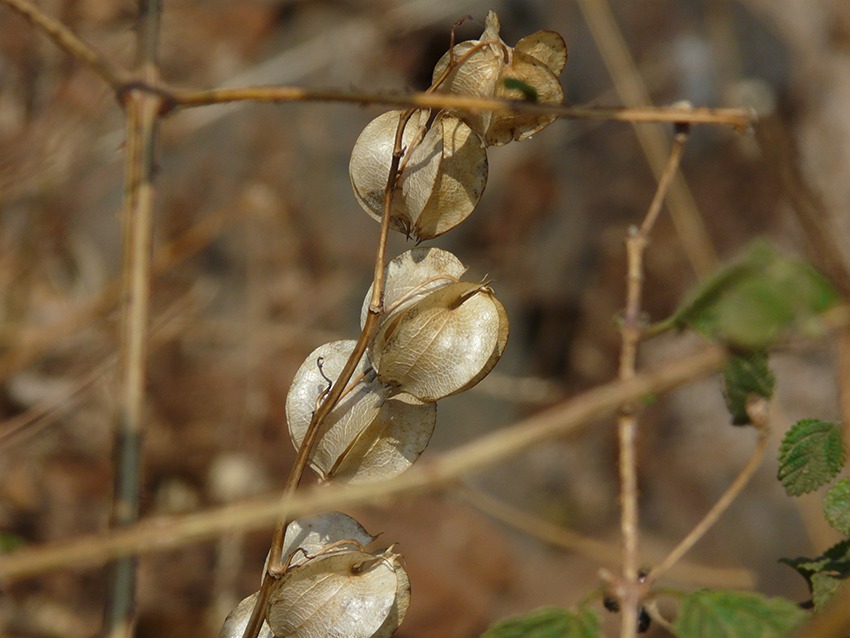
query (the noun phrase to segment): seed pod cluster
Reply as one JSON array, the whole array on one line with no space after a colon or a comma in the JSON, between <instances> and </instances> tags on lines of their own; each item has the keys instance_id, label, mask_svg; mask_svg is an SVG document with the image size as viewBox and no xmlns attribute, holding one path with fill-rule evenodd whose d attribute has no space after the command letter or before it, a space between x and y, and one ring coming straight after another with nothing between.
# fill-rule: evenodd
<instances>
[{"instance_id":1,"label":"seed pod cluster","mask_svg":"<svg viewBox=\"0 0 850 638\"><path fill-rule=\"evenodd\" d=\"M414 247L391 260L383 269L382 307L364 353L338 400L319 426L308 463L322 481L358 484L392 479L408 469L427 447L436 424L436 401L473 387L491 371L504 352L509 330L507 314L488 283L462 280L467 268L450 252L432 247ZM351 155L350 176L356 201L373 219L383 219L387 185L395 153L400 151L389 213L390 227L419 242L437 237L458 225L474 210L485 188L488 170L486 147L524 139L551 123L554 118L516 113L477 113L416 110L387 112L369 123L359 137ZM291 522L286 529L281 565L265 566L283 574L274 580L260 635L264 638L390 637L404 618L410 601L410 583L393 547L370 552L365 548L376 539L345 513L332 512ZM558 103L563 95L558 78L567 58L563 40L554 32L540 31L509 47L500 39L498 17L490 11L481 39L457 44L438 61L431 90ZM286 398L286 423L295 448L302 448L316 411L340 379L357 343L350 339L322 344L307 357L296 374ZM259 595L254 593L228 615L219 638L241 638ZM370 288L361 309L361 329L365 326L373 294Z\"/></svg>"},{"instance_id":2,"label":"seed pod cluster","mask_svg":"<svg viewBox=\"0 0 850 638\"><path fill-rule=\"evenodd\" d=\"M402 133L403 154L390 216L391 227L418 242L436 237L455 227L473 211L483 193L488 175L487 147L525 139L553 122L555 117L520 113L468 112L449 112L418 109L411 114ZM562 103L563 93L559 78L567 59L566 45L560 35L551 31L539 31L521 40L511 48L500 39L498 16L490 11L481 39L458 43L438 61L433 73L432 90L489 98L493 97L549 103ZM384 206L384 198L401 111L390 111L377 117L367 125L355 143L349 166L350 180L358 203L371 216L380 222Z\"/></svg>"},{"instance_id":3,"label":"seed pod cluster","mask_svg":"<svg viewBox=\"0 0 850 638\"><path fill-rule=\"evenodd\" d=\"M282 555L290 557L284 575L274 584L260 638L323 638L327 636L344 636L354 638L387 638L395 632L406 614L410 599L410 582L397 554L390 548L369 553L364 547L376 540L353 518L338 512L330 512L298 520L287 526ZM227 617L218 638L241 638L259 596L257 592L243 600Z\"/></svg>"},{"instance_id":4,"label":"seed pod cluster","mask_svg":"<svg viewBox=\"0 0 850 638\"><path fill-rule=\"evenodd\" d=\"M567 61L567 50L563 38L554 31L540 31L523 38L513 47L507 46L499 35L500 27L496 13L490 10L485 25L485 29L480 39L460 43L440 59L434 70L434 83L442 81L438 89L444 92L522 100L527 99L542 103L561 103L564 99L559 77ZM464 117L473 130L481 136L487 146L496 146L527 138L555 121L553 116L486 112Z\"/></svg>"}]
</instances>

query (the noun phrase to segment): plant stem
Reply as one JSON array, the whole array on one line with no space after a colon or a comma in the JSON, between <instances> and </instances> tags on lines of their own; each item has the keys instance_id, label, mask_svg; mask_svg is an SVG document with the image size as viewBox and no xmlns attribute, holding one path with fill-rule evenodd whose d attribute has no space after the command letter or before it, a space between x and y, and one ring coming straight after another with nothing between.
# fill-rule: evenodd
<instances>
[{"instance_id":1,"label":"plant stem","mask_svg":"<svg viewBox=\"0 0 850 638\"><path fill-rule=\"evenodd\" d=\"M125 301L121 332L121 342L119 362L120 402L114 442L115 480L111 519L111 527L121 527L136 523L139 515L139 499L141 479L141 441L143 434L145 373L149 335L149 304L151 257L152 250L153 178L157 123L160 110L160 99L156 95L142 91L130 91L124 95L127 136L126 147L123 217L124 231L124 279ZM104 635L115 638L133 635L136 581L136 557L124 557L109 566L110 582L104 617ZM140 21L138 33L137 57L142 77L148 82L158 82L156 62L160 8L159 0L141 0L139 5Z\"/></svg>"},{"instance_id":2,"label":"plant stem","mask_svg":"<svg viewBox=\"0 0 850 638\"><path fill-rule=\"evenodd\" d=\"M159 85L148 89L161 94L170 108L186 108L243 101L278 102L328 102L430 109L448 109L471 112L490 111L500 113L517 113L555 116L568 119L617 121L636 123L667 123L686 122L694 125L705 124L728 126L742 132L751 129L756 117L747 109L714 109L685 106L659 107L613 107L571 106L443 93L429 91L408 93L371 93L335 90L310 89L299 87L253 87L201 90L186 90Z\"/></svg>"},{"instance_id":3,"label":"plant stem","mask_svg":"<svg viewBox=\"0 0 850 638\"><path fill-rule=\"evenodd\" d=\"M632 638L636 635L636 621L644 587L639 576L639 529L636 439L638 430L637 408L633 403L626 403L621 407L618 418L619 464L621 517L620 523L622 542L622 580L617 588L621 610L621 637ZM626 305L622 321L621 332L622 344L618 377L622 382L635 378L637 351L642 331L641 312L641 302L644 276L643 255L648 244L650 235L659 215L673 179L677 172L688 133L687 125L677 125L677 130L665 169L662 174L654 197L640 228L632 228L626 242L628 262Z\"/></svg>"},{"instance_id":4,"label":"plant stem","mask_svg":"<svg viewBox=\"0 0 850 638\"><path fill-rule=\"evenodd\" d=\"M591 32L623 104L630 107L645 107L651 103L650 97L607 0L579 0L578 5ZM717 268L717 256L690 189L684 179L679 176L669 188L669 207L671 218L695 273L702 278ZM635 134L654 175L659 181L664 171L667 143L663 130L651 127L635 127Z\"/></svg>"},{"instance_id":5,"label":"plant stem","mask_svg":"<svg viewBox=\"0 0 850 638\"><path fill-rule=\"evenodd\" d=\"M338 487L324 486L299 492L282 502L278 495L185 515L153 517L126 529L94 534L24 549L0 556L0 582L75 565L101 565L105 561L122 556L168 549L216 537L225 532L259 529L276 520L283 513L300 516L369 503L386 502L391 497L438 489L464 476L497 464L543 442L575 432L590 425L593 420L608 415L619 406L650 394L658 395L717 372L729 357L721 347L709 346L688 355L667 362L656 369L639 373L628 381L614 381L593 389L508 427L414 465L403 474L390 480L360 485Z\"/></svg>"},{"instance_id":6,"label":"plant stem","mask_svg":"<svg viewBox=\"0 0 850 638\"><path fill-rule=\"evenodd\" d=\"M769 428L766 422L759 424L754 421L759 433L758 442L749 459L737 477L720 498L704 517L670 553L664 560L653 568L647 576L647 580L651 582L656 580L682 558L704 535L717 521L752 478L762 461L769 438Z\"/></svg>"},{"instance_id":7,"label":"plant stem","mask_svg":"<svg viewBox=\"0 0 850 638\"><path fill-rule=\"evenodd\" d=\"M458 497L481 512L507 525L552 545L587 558L608 567L615 567L619 562L617 555L617 547L612 543L585 536L539 517L500 500L482 491L467 485L452 490L452 496ZM677 565L678 581L704 586L727 587L742 589L751 589L755 583L754 573L746 569L736 568L720 568L708 565L681 561ZM664 556L658 552L657 558L659 562Z\"/></svg>"},{"instance_id":8,"label":"plant stem","mask_svg":"<svg viewBox=\"0 0 850 638\"><path fill-rule=\"evenodd\" d=\"M383 311L382 303L386 260L386 247L388 239L393 200L399 174L399 163L404 152L402 139L405 128L413 112L409 110L401 114L395 137L394 148L384 193L384 204L375 263L372 292L368 312L360 335L348 360L323 401L314 412L298 451L295 462L285 485L282 498L285 503L296 490L319 439L320 426L339 401L378 327L378 320ZM274 582L282 576L281 560L286 528L291 520L285 508L276 523L270 548L267 571L263 579L259 595L242 638L257 638L263 624L269 599Z\"/></svg>"}]
</instances>

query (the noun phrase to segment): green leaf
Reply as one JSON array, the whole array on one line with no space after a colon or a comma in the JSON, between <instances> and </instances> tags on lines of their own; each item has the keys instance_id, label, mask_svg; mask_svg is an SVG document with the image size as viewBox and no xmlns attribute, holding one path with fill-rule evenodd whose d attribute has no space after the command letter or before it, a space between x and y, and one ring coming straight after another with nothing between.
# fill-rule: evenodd
<instances>
[{"instance_id":1,"label":"green leaf","mask_svg":"<svg viewBox=\"0 0 850 638\"><path fill-rule=\"evenodd\" d=\"M486 631L481 638L596 638L601 636L598 618L592 611L585 609L574 611L557 608L542 608L525 615L498 622Z\"/></svg>"},{"instance_id":2,"label":"green leaf","mask_svg":"<svg viewBox=\"0 0 850 638\"><path fill-rule=\"evenodd\" d=\"M826 484L841 470L845 460L845 452L840 428L837 424L811 419L805 419L797 422L786 434L780 446L778 478L789 496L796 496L810 492Z\"/></svg>"},{"instance_id":3,"label":"green leaf","mask_svg":"<svg viewBox=\"0 0 850 638\"><path fill-rule=\"evenodd\" d=\"M845 579L841 578L825 573L812 574L811 582L812 600L815 612L820 612L830 601L844 582Z\"/></svg>"},{"instance_id":4,"label":"green leaf","mask_svg":"<svg viewBox=\"0 0 850 638\"><path fill-rule=\"evenodd\" d=\"M850 574L850 539L845 539L831 547L818 557L814 558L801 557L794 559L782 558L779 562L790 566L797 570L807 581L815 573L829 571L838 574Z\"/></svg>"},{"instance_id":5,"label":"green leaf","mask_svg":"<svg viewBox=\"0 0 850 638\"><path fill-rule=\"evenodd\" d=\"M850 576L850 538L835 544L820 556L812 559L803 557L793 559L783 558L778 562L791 566L805 579L812 595L812 600L816 610L820 610L830 599L840 584Z\"/></svg>"},{"instance_id":6,"label":"green leaf","mask_svg":"<svg viewBox=\"0 0 850 638\"><path fill-rule=\"evenodd\" d=\"M674 634L680 638L761 638L784 637L806 618L807 614L794 603L782 598L769 599L757 593L725 590L701 590L687 596L683 599L678 616L673 625Z\"/></svg>"},{"instance_id":7,"label":"green leaf","mask_svg":"<svg viewBox=\"0 0 850 638\"><path fill-rule=\"evenodd\" d=\"M832 528L846 536L850 536L850 479L846 478L842 478L828 490L824 497L824 516Z\"/></svg>"},{"instance_id":8,"label":"green leaf","mask_svg":"<svg viewBox=\"0 0 850 638\"><path fill-rule=\"evenodd\" d=\"M727 406L732 417L732 424L737 425L745 425L751 423L746 408L747 401L750 395L757 395L769 399L773 394L775 378L768 365L768 357L767 352L762 350L746 354L737 354L732 356L725 366L723 373L723 381Z\"/></svg>"},{"instance_id":9,"label":"green leaf","mask_svg":"<svg viewBox=\"0 0 850 638\"><path fill-rule=\"evenodd\" d=\"M749 248L742 258L727 266L703 283L666 324L671 323L680 329L688 327L714 339L740 349L764 349L778 339L796 332L810 333L816 329L815 317L837 302L839 297L833 286L819 273L803 262L784 256L767 243L759 242Z\"/></svg>"}]
</instances>

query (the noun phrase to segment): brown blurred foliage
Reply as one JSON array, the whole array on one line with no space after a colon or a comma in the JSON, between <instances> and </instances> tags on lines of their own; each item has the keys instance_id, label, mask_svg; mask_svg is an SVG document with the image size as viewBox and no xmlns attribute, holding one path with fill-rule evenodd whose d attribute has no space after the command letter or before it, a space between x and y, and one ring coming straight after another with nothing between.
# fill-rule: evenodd
<instances>
[{"instance_id":1,"label":"brown blurred foliage","mask_svg":"<svg viewBox=\"0 0 850 638\"><path fill-rule=\"evenodd\" d=\"M379 111L343 105L245 105L178 112L163 122L156 188L156 249L160 266L153 285L153 336L144 449L143 515L187 511L280 487L294 455L285 427L284 402L290 378L307 353L324 341L355 336L359 305L370 279L377 225L360 210L348 185L347 158L360 129ZM0 9L0 532L33 544L103 529L108 515L117 316L116 282L120 273L122 113L105 86L7 9ZM611 4L655 105L686 99L700 106L756 106L762 121L753 135L700 127L688 147L682 169L719 255L727 259L755 236L768 236L836 277L850 262L850 5L840 0L659 0L645 4L616 0ZM548 403L615 377L619 339L614 320L624 300L626 228L642 219L656 185L628 125L558 122L531 140L492 151L490 181L478 209L460 228L433 243L454 251L480 277L488 275L512 318L512 340L497 372L476 391L441 403L433 449L446 448L502 426ZM161 52L163 78L180 86L291 84L371 90L423 89L458 17L473 14L457 37L477 37L487 8L498 10L507 42L543 27L561 32L571 52L563 80L569 103L618 104L599 51L574 4L526 0L431 2L252 0L244 2L177 0L165 4ZM597 565L506 529L448 495L416 499L354 513L387 543L398 542L414 582L412 610L399 635L410 637L474 636L495 619L544 604L571 605L597 584ZM648 543L670 548L711 505L749 454L753 437L729 426L715 379L677 393L644 412L640 445L643 533ZM228 608L257 588L269 534L263 532L141 558L138 636L214 636ZM580 438L550 443L470 482L541 517L617 544L616 448L611 423L599 423ZM753 569L764 592L802 598L802 582L775 558L821 550L832 540L807 499L790 503L774 479L775 466L767 462L757 479L695 553L695 561ZM98 632L105 584L100 570L55 573L6 585L0 593L0 626L5 636L90 636ZM827 343L777 357L779 385L774 412L776 438L798 417L837 418L834 346ZM52 0L42 5L118 63L132 60L134 4L125 0ZM653 320L665 317L697 279L671 223L663 218L647 254L646 311ZM678 336L648 346L643 362L658 362L683 348ZM404 249L404 240L393 239L393 255ZM824 236L841 250L824 249Z\"/></svg>"}]
</instances>

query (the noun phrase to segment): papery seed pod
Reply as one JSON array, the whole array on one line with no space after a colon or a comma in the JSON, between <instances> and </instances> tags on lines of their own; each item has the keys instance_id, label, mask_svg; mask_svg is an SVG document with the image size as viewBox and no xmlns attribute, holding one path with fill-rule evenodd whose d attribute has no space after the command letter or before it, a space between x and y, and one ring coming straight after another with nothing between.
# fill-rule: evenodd
<instances>
[{"instance_id":1,"label":"papery seed pod","mask_svg":"<svg viewBox=\"0 0 850 638\"><path fill-rule=\"evenodd\" d=\"M388 549L384 554L391 556L395 567L395 572L397 579L396 599L382 626L373 634L372 638L391 638L394 634L404 619L409 608L411 596L411 585L407 572L398 562L398 556L391 554L391 549Z\"/></svg>"},{"instance_id":2,"label":"papery seed pod","mask_svg":"<svg viewBox=\"0 0 850 638\"><path fill-rule=\"evenodd\" d=\"M259 596L259 591L241 601L228 615L219 633L218 638L242 638L246 629L254 608ZM259 633L258 638L275 638L269 625L264 622Z\"/></svg>"},{"instance_id":3,"label":"papery seed pod","mask_svg":"<svg viewBox=\"0 0 850 638\"><path fill-rule=\"evenodd\" d=\"M321 555L291 569L283 576L270 596L267 621L276 637L309 638L373 638L391 635L401 622L409 604L409 582L396 554L389 550L382 554L375 555L359 551L346 550Z\"/></svg>"},{"instance_id":4,"label":"papery seed pod","mask_svg":"<svg viewBox=\"0 0 850 638\"><path fill-rule=\"evenodd\" d=\"M504 308L487 285L477 283L458 282L437 289L403 309L388 316L381 325L370 347L369 354L381 382L389 384L427 403L470 388L486 376L501 356L507 341L508 321Z\"/></svg>"},{"instance_id":5,"label":"papery seed pod","mask_svg":"<svg viewBox=\"0 0 850 638\"><path fill-rule=\"evenodd\" d=\"M542 103L562 103L563 93L559 78L567 59L566 45L560 35L552 31L539 31L522 39L512 48L506 45L499 35L498 16L490 10L485 23L485 29L480 39L461 42L449 53L444 54L435 67L433 78L435 83L442 79L438 91L487 97L499 97L511 99L529 99L529 94L516 85L533 89L533 100ZM501 145L514 140L526 139L555 120L552 116L495 113L486 112L477 114L463 114L463 118L484 140L486 145ZM456 63L456 68L447 72L450 62Z\"/></svg>"},{"instance_id":6,"label":"papery seed pod","mask_svg":"<svg viewBox=\"0 0 850 638\"><path fill-rule=\"evenodd\" d=\"M436 421L436 406L423 404L412 397L401 395L389 398L396 390L377 381L368 361L364 357L355 375L363 378L351 382L351 390L343 397L324 422L310 464L322 479L354 484L388 479L403 473L421 455L431 438ZM295 446L301 445L317 404L331 382L336 380L354 348L355 340L327 343L312 353L297 372L287 398L286 411L290 434Z\"/></svg>"},{"instance_id":7,"label":"papery seed pod","mask_svg":"<svg viewBox=\"0 0 850 638\"><path fill-rule=\"evenodd\" d=\"M421 298L437 288L457 282L467 269L456 256L448 251L434 247L417 247L400 254L388 263L384 270L384 282L383 303L386 313L395 312ZM363 327L369 308L372 292L370 285L361 308L361 328Z\"/></svg>"},{"instance_id":8,"label":"papery seed pod","mask_svg":"<svg viewBox=\"0 0 850 638\"><path fill-rule=\"evenodd\" d=\"M340 400L322 424L317 445L310 460L311 467L323 478L327 478L330 470L356 437L377 415L389 392L382 384L375 382L369 361L364 358L358 366L350 383L351 388ZM297 372L287 395L286 406L287 423L292 441L296 448L300 446L305 436L314 411L331 386L336 380L354 348L355 340L330 342L314 350L307 358Z\"/></svg>"},{"instance_id":9,"label":"papery seed pod","mask_svg":"<svg viewBox=\"0 0 850 638\"><path fill-rule=\"evenodd\" d=\"M349 447L339 458L336 465L330 472L336 482L344 484L358 484L386 480L404 472L416 461L428 445L436 424L436 403L423 403L411 395L402 393L387 400L382 406L376 418L359 434Z\"/></svg>"},{"instance_id":10,"label":"papery seed pod","mask_svg":"<svg viewBox=\"0 0 850 638\"><path fill-rule=\"evenodd\" d=\"M325 512L320 514L301 518L289 523L285 532L282 554L284 558L291 556L290 565L297 565L320 553L324 549L337 542L347 540L365 546L374 541L376 537L369 534L357 520L341 512Z\"/></svg>"},{"instance_id":11,"label":"papery seed pod","mask_svg":"<svg viewBox=\"0 0 850 638\"><path fill-rule=\"evenodd\" d=\"M459 118L441 112L434 115L431 111L417 110L406 125L402 143L407 151L401 162L401 175L393 200L391 223L393 228L419 241L435 237L453 228L469 215L476 205L486 185L488 167L486 153L480 138ZM380 116L368 124L355 143L350 162L350 177L355 196L363 209L378 221L382 219L384 196L401 111L391 111Z\"/></svg>"}]
</instances>

